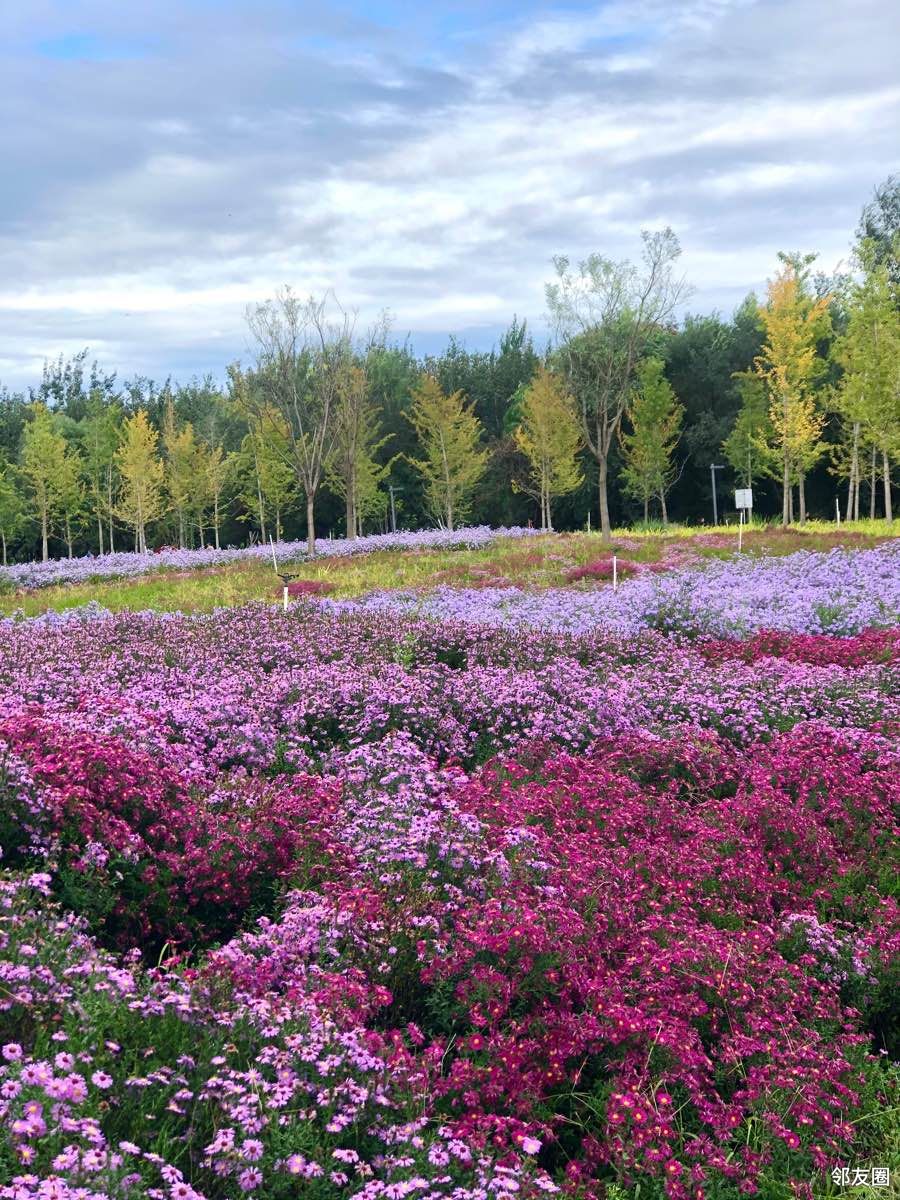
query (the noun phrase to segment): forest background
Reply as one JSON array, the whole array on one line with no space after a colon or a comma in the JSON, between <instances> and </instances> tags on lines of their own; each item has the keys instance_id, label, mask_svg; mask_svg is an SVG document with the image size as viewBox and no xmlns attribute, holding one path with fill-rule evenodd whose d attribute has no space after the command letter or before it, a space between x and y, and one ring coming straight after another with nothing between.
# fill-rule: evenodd
<instances>
[{"instance_id":1,"label":"forest background","mask_svg":"<svg viewBox=\"0 0 900 1200\"><path fill-rule=\"evenodd\" d=\"M567 529L653 521L710 522L713 468L718 467L719 513L733 512L733 487L753 486L755 513L788 523L818 517L893 516L893 477L900 454L900 179L892 175L864 208L846 267L823 275L813 254L780 253L764 297L749 294L733 315L686 315L690 285L679 273L677 237L669 230L643 234L643 256L636 262L554 260L545 292L551 336L541 344L515 316L495 349L473 352L451 336L442 354L419 357L393 330L388 316L365 331L333 294L303 300L286 288L247 310L249 360L231 365L224 380L120 379L116 371L91 360L89 350L45 363L41 380L24 391L0 390L0 536L4 561L181 545L236 545L255 540L340 535L472 522Z\"/></svg>"}]
</instances>

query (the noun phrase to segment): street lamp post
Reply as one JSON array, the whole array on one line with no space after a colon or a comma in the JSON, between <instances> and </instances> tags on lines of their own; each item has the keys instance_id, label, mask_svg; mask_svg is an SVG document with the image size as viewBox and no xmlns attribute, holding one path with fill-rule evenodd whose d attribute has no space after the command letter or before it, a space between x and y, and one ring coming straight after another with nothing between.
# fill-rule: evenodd
<instances>
[{"instance_id":1,"label":"street lamp post","mask_svg":"<svg viewBox=\"0 0 900 1200\"><path fill-rule=\"evenodd\" d=\"M721 464L711 464L710 468L711 474L712 497L714 526L718 526L718 507L717 502L716 471L724 470L725 466Z\"/></svg>"}]
</instances>

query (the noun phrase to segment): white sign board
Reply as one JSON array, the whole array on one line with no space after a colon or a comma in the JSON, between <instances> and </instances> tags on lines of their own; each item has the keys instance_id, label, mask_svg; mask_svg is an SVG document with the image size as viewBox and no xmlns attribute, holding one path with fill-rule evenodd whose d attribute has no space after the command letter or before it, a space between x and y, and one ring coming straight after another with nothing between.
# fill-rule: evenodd
<instances>
[{"instance_id":1,"label":"white sign board","mask_svg":"<svg viewBox=\"0 0 900 1200\"><path fill-rule=\"evenodd\" d=\"M735 490L735 508L738 509L752 510L753 506L753 494L751 488L749 488Z\"/></svg>"}]
</instances>

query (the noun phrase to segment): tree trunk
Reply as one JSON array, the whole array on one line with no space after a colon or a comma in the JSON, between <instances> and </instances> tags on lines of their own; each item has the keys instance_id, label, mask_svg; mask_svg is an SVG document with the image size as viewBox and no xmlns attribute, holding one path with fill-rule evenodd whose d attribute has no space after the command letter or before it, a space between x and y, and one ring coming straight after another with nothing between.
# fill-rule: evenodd
<instances>
[{"instance_id":1,"label":"tree trunk","mask_svg":"<svg viewBox=\"0 0 900 1200\"><path fill-rule=\"evenodd\" d=\"M643 522L646 528L649 522L649 497L645 494L643 501Z\"/></svg>"},{"instance_id":2,"label":"tree trunk","mask_svg":"<svg viewBox=\"0 0 900 1200\"><path fill-rule=\"evenodd\" d=\"M805 482L805 476L801 474L799 478L798 490L799 494L799 518L801 524L805 524L806 520Z\"/></svg>"},{"instance_id":3,"label":"tree trunk","mask_svg":"<svg viewBox=\"0 0 900 1200\"><path fill-rule=\"evenodd\" d=\"M877 454L876 447L873 445L872 452L870 483L870 519L874 521L876 510L876 470Z\"/></svg>"},{"instance_id":4,"label":"tree trunk","mask_svg":"<svg viewBox=\"0 0 900 1200\"><path fill-rule=\"evenodd\" d=\"M5 532L0 532L0 538L2 538L2 563L5 568L7 565L7 541Z\"/></svg>"},{"instance_id":5,"label":"tree trunk","mask_svg":"<svg viewBox=\"0 0 900 1200\"><path fill-rule=\"evenodd\" d=\"M853 437L847 505L845 519L850 520L854 519L854 508L856 517L858 517L858 487L859 465L859 442L860 422L854 422L853 429Z\"/></svg>"},{"instance_id":6,"label":"tree trunk","mask_svg":"<svg viewBox=\"0 0 900 1200\"><path fill-rule=\"evenodd\" d=\"M306 502L307 524L307 551L310 556L315 555L316 536L314 522L314 494L307 492Z\"/></svg>"},{"instance_id":7,"label":"tree trunk","mask_svg":"<svg viewBox=\"0 0 900 1200\"><path fill-rule=\"evenodd\" d=\"M48 516L46 504L42 506L41 515L42 541L42 561L47 562L49 557L48 534Z\"/></svg>"},{"instance_id":8,"label":"tree trunk","mask_svg":"<svg viewBox=\"0 0 900 1200\"><path fill-rule=\"evenodd\" d=\"M214 497L214 511L213 515L214 525L214 537L215 549L220 550L220 532L219 525L220 521L219 512L219 497L217 492Z\"/></svg>"},{"instance_id":9,"label":"tree trunk","mask_svg":"<svg viewBox=\"0 0 900 1200\"><path fill-rule=\"evenodd\" d=\"M790 479L789 458L785 448L783 455L783 503L782 526L787 527L791 520L792 494L792 487Z\"/></svg>"},{"instance_id":10,"label":"tree trunk","mask_svg":"<svg viewBox=\"0 0 900 1200\"><path fill-rule=\"evenodd\" d=\"M70 561L73 557L73 546L71 528L71 523L69 514L67 512L65 519L66 539L67 545L68 557Z\"/></svg>"},{"instance_id":11,"label":"tree trunk","mask_svg":"<svg viewBox=\"0 0 900 1200\"><path fill-rule=\"evenodd\" d=\"M603 454L598 460L599 471L598 476L598 485L601 531L601 538L604 543L611 543L611 527L608 500L608 455Z\"/></svg>"},{"instance_id":12,"label":"tree trunk","mask_svg":"<svg viewBox=\"0 0 900 1200\"><path fill-rule=\"evenodd\" d=\"M104 535L102 515L100 508L99 501L98 499L97 512L98 529L99 551L100 556L103 556L104 550Z\"/></svg>"},{"instance_id":13,"label":"tree trunk","mask_svg":"<svg viewBox=\"0 0 900 1200\"><path fill-rule=\"evenodd\" d=\"M184 515L183 510L179 509L178 514L178 524L179 528L178 532L179 540L179 549L185 549L185 534Z\"/></svg>"},{"instance_id":14,"label":"tree trunk","mask_svg":"<svg viewBox=\"0 0 900 1200\"><path fill-rule=\"evenodd\" d=\"M114 554L114 537L113 514L112 491L112 468L107 468L107 499L109 519L109 552Z\"/></svg>"},{"instance_id":15,"label":"tree trunk","mask_svg":"<svg viewBox=\"0 0 900 1200\"><path fill-rule=\"evenodd\" d=\"M345 522L346 536L350 541L356 538L356 516L352 488L348 482L345 499Z\"/></svg>"},{"instance_id":16,"label":"tree trunk","mask_svg":"<svg viewBox=\"0 0 900 1200\"><path fill-rule=\"evenodd\" d=\"M888 522L892 522L892 504L891 487L890 464L887 449L883 447L882 452L883 480L884 484L884 497L885 517Z\"/></svg>"},{"instance_id":17,"label":"tree trunk","mask_svg":"<svg viewBox=\"0 0 900 1200\"><path fill-rule=\"evenodd\" d=\"M659 496L661 506L662 522L664 526L668 526L668 519L665 492L661 490Z\"/></svg>"}]
</instances>

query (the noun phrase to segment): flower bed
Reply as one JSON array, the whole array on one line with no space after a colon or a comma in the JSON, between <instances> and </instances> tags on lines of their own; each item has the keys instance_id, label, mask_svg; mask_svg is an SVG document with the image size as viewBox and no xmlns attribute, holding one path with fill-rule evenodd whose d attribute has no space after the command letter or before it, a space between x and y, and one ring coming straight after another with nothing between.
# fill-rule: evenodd
<instances>
[{"instance_id":1,"label":"flower bed","mask_svg":"<svg viewBox=\"0 0 900 1200\"><path fill-rule=\"evenodd\" d=\"M270 560L273 552L270 544L263 543L241 548L207 549L179 549L171 547L144 553L123 552L11 565L0 569L0 585L22 589L32 589L91 580L135 577L163 570L186 571L222 566L241 561ZM540 532L521 527L493 529L484 525L452 531L442 530L406 531L347 539L318 539L316 546L316 557L341 557L370 553L375 551L477 549L489 546L499 537L520 538ZM280 565L307 558L306 540L275 543L275 551Z\"/></svg>"},{"instance_id":2,"label":"flower bed","mask_svg":"<svg viewBox=\"0 0 900 1200\"><path fill-rule=\"evenodd\" d=\"M733 1200L752 1193L774 1200L828 1195L830 1171L849 1162L885 1162L897 1087L900 926L895 887L900 778L897 628L864 629L844 637L808 630L691 638L642 627L619 632L449 620L307 600L196 616L94 613L0 625L0 1200L282 1200L512 1200L560 1193L576 1200ZM889 553L841 562L848 627L868 614L854 571L884 596ZM715 592L703 573L693 597L698 633L719 631L719 615L701 619ZM790 621L810 607L792 601Z\"/></svg>"}]
</instances>

